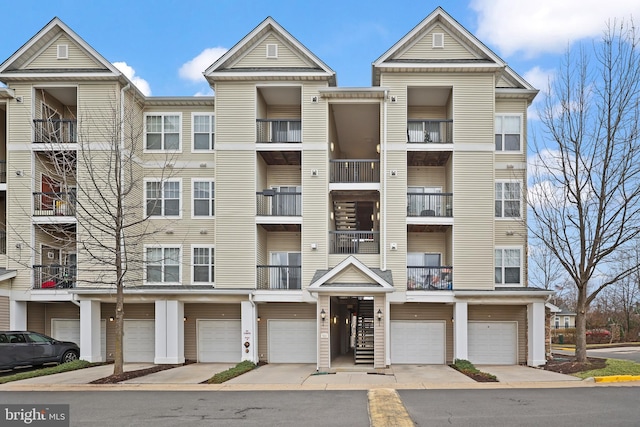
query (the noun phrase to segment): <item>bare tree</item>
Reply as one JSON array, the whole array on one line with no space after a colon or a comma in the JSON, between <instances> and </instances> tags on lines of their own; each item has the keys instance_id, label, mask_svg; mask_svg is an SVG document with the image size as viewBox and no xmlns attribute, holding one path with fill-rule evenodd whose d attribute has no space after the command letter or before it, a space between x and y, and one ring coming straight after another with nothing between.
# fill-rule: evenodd
<instances>
[{"instance_id":1,"label":"bare tree","mask_svg":"<svg viewBox=\"0 0 640 427\"><path fill-rule=\"evenodd\" d=\"M633 22L613 22L608 25L600 42L593 45L593 51L580 47L567 52L556 79L550 86L545 105L540 115L546 138L536 144L536 160L531 168L530 187L528 202L533 220L529 232L547 247L569 276L577 291L576 354L578 361L586 362L586 313L590 304L602 290L638 271L638 263L629 263L621 268L618 260L634 242L640 231L640 146L639 142L640 94L640 63L639 40Z\"/></svg>"},{"instance_id":2,"label":"bare tree","mask_svg":"<svg viewBox=\"0 0 640 427\"><path fill-rule=\"evenodd\" d=\"M529 249L529 282L534 286L548 290L558 290L567 277L562 266L558 260L544 244L536 245L532 244Z\"/></svg>"}]
</instances>

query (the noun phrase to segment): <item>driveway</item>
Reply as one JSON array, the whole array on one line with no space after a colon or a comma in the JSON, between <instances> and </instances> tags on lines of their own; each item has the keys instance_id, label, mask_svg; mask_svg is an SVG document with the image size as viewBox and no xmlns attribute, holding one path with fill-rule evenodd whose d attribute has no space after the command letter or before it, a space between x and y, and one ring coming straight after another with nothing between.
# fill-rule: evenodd
<instances>
[{"instance_id":1,"label":"driveway","mask_svg":"<svg viewBox=\"0 0 640 427\"><path fill-rule=\"evenodd\" d=\"M619 346L621 347L616 347L592 349L587 349L587 356L589 357L608 358L634 361L640 364L640 346L628 347ZM563 350L554 348L552 352L567 355L575 355L575 350Z\"/></svg>"},{"instance_id":2,"label":"driveway","mask_svg":"<svg viewBox=\"0 0 640 427\"><path fill-rule=\"evenodd\" d=\"M66 372L43 376L12 382L8 384L87 384L95 380L106 377L113 374L113 364L92 367ZM130 371L148 368L154 365L147 363L131 363L123 365L124 371Z\"/></svg>"},{"instance_id":3,"label":"driveway","mask_svg":"<svg viewBox=\"0 0 640 427\"><path fill-rule=\"evenodd\" d=\"M194 363L158 372L122 382L125 384L199 384L209 379L217 373L224 371L237 365L233 363Z\"/></svg>"},{"instance_id":4,"label":"driveway","mask_svg":"<svg viewBox=\"0 0 640 427\"><path fill-rule=\"evenodd\" d=\"M481 371L495 375L500 382L509 383L553 382L564 381L581 381L581 379L573 376L558 373L541 369L534 368L526 366L512 365L478 365L477 368Z\"/></svg>"}]
</instances>

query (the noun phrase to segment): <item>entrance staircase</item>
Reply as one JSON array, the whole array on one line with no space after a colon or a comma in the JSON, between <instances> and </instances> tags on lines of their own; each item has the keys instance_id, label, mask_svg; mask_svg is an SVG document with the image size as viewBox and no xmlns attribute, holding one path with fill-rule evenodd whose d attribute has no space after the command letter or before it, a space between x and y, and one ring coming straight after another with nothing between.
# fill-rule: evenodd
<instances>
[{"instance_id":1,"label":"entrance staircase","mask_svg":"<svg viewBox=\"0 0 640 427\"><path fill-rule=\"evenodd\" d=\"M356 326L356 333L354 353L354 364L374 364L374 307L373 300L366 300L358 299Z\"/></svg>"}]
</instances>

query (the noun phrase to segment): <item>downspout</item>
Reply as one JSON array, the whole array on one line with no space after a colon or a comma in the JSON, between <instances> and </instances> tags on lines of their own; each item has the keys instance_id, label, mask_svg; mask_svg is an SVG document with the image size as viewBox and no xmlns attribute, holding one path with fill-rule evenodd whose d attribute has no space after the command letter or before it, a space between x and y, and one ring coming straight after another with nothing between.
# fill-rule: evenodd
<instances>
[{"instance_id":1,"label":"downspout","mask_svg":"<svg viewBox=\"0 0 640 427\"><path fill-rule=\"evenodd\" d=\"M252 308L252 310L255 315L253 322L253 326L254 330L252 336L252 343L253 351L252 358L253 362L257 365L259 361L259 357L257 345L257 335L258 331L257 312L256 306L254 300L253 302L254 293L252 290L248 295L248 300Z\"/></svg>"},{"instance_id":2,"label":"downspout","mask_svg":"<svg viewBox=\"0 0 640 427\"><path fill-rule=\"evenodd\" d=\"M387 163L387 125L388 89L384 89L383 120L383 137L381 150L383 154L383 160L381 169L383 180L382 178L383 190L382 212L383 234L383 246L382 251L383 255L382 270L387 271L387 189L387 175L386 171Z\"/></svg>"}]
</instances>

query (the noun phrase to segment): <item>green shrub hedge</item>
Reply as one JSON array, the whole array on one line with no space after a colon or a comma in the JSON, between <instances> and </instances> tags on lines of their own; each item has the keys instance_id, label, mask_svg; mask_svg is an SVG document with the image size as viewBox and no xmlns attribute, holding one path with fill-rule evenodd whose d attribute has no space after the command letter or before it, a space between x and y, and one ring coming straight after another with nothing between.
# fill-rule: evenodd
<instances>
[{"instance_id":1,"label":"green shrub hedge","mask_svg":"<svg viewBox=\"0 0 640 427\"><path fill-rule=\"evenodd\" d=\"M234 367L216 374L206 382L212 384L220 384L225 382L231 379L241 375L256 368L256 364L252 362L248 361L244 361L239 363Z\"/></svg>"}]
</instances>

